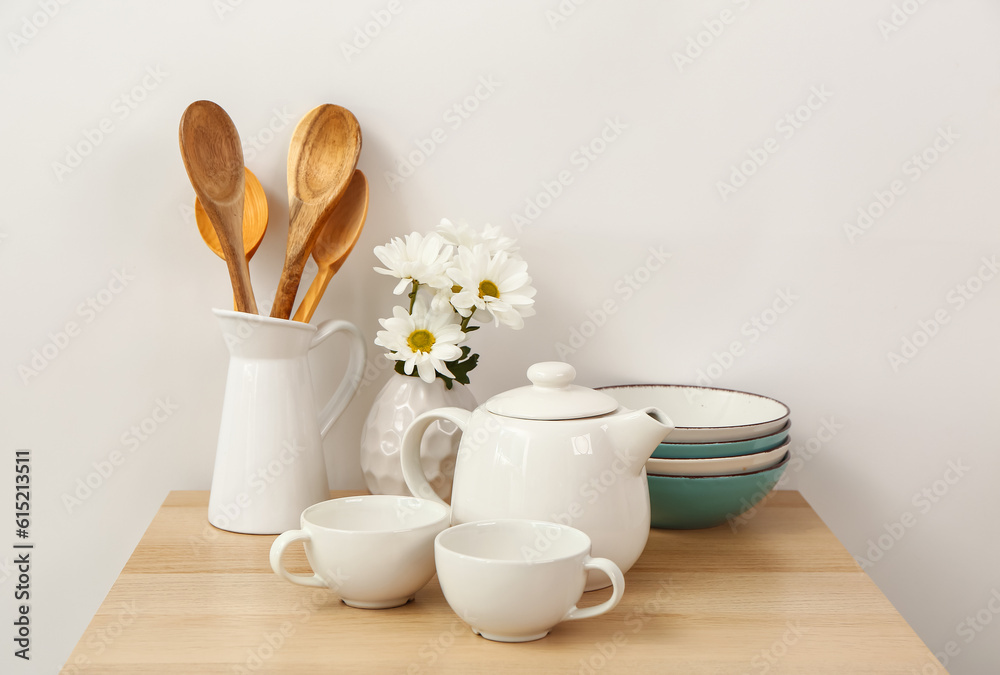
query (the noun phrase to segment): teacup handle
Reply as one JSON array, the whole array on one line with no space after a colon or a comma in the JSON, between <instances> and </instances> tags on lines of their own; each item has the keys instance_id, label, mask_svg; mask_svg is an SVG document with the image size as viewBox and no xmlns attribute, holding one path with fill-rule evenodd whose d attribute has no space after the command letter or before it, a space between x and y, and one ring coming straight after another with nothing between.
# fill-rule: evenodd
<instances>
[{"instance_id":1,"label":"teacup handle","mask_svg":"<svg viewBox=\"0 0 1000 675\"><path fill-rule=\"evenodd\" d=\"M343 320L328 320L319 324L318 329L310 342L309 349L313 349L333 334L339 332L347 332L349 339L349 360L345 374L339 386L319 415L320 435L324 438L353 397L361 383L366 360L366 345L362 333L354 324Z\"/></svg>"},{"instance_id":2,"label":"teacup handle","mask_svg":"<svg viewBox=\"0 0 1000 675\"><path fill-rule=\"evenodd\" d=\"M613 592L611 598L598 605L581 609L575 606L569 610L562 620L575 620L589 618L601 615L615 608L622 598L624 591L624 577L619 567L611 560L604 558L593 558L589 556L584 560L584 570L600 570L609 576L612 582Z\"/></svg>"},{"instance_id":3,"label":"teacup handle","mask_svg":"<svg viewBox=\"0 0 1000 675\"><path fill-rule=\"evenodd\" d=\"M291 530L283 533L276 538L271 547L269 558L272 570L279 576L292 583L305 586L326 588L327 584L316 574L310 575L293 574L287 571L282 564L282 558L288 546L297 541L306 541L311 539L309 533L303 530Z\"/></svg>"},{"instance_id":4,"label":"teacup handle","mask_svg":"<svg viewBox=\"0 0 1000 675\"><path fill-rule=\"evenodd\" d=\"M447 506L447 502L440 498L428 481L421 466L420 450L422 438L427 429L438 420L447 420L457 425L464 434L471 416L471 411L455 407L444 407L426 412L416 417L405 431L402 439L400 453L403 477L407 487L414 496L438 502Z\"/></svg>"}]
</instances>

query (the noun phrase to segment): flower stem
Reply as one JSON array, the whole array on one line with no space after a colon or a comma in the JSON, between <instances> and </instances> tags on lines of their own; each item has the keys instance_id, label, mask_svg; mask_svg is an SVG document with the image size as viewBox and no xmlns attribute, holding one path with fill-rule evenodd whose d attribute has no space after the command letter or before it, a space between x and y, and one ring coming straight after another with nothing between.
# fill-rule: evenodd
<instances>
[{"instance_id":1,"label":"flower stem","mask_svg":"<svg viewBox=\"0 0 1000 675\"><path fill-rule=\"evenodd\" d=\"M414 279L412 282L412 289L409 294L410 302L409 313L412 315L416 300L419 286L419 283Z\"/></svg>"},{"instance_id":2,"label":"flower stem","mask_svg":"<svg viewBox=\"0 0 1000 675\"><path fill-rule=\"evenodd\" d=\"M463 317L461 322L460 327L463 332L468 332L467 329L470 322L472 318L474 312L469 314L469 316Z\"/></svg>"}]
</instances>

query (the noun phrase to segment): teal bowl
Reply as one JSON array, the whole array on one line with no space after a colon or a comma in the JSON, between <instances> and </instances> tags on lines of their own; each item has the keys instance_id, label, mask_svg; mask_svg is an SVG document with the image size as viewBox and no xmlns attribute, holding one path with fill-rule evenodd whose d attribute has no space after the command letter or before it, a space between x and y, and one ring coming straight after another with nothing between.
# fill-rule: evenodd
<instances>
[{"instance_id":1,"label":"teal bowl","mask_svg":"<svg viewBox=\"0 0 1000 675\"><path fill-rule=\"evenodd\" d=\"M726 457L732 457L766 451L776 448L786 441L789 435L791 423L790 421L776 433L755 438L743 440L713 443L676 443L664 442L659 444L651 457L665 459L692 459Z\"/></svg>"},{"instance_id":2,"label":"teal bowl","mask_svg":"<svg viewBox=\"0 0 1000 675\"><path fill-rule=\"evenodd\" d=\"M772 490L784 472L790 460L790 452L775 466L761 471L745 474L721 476L647 476L650 496L651 514L651 527L663 529L700 529L720 525L750 509Z\"/></svg>"}]
</instances>

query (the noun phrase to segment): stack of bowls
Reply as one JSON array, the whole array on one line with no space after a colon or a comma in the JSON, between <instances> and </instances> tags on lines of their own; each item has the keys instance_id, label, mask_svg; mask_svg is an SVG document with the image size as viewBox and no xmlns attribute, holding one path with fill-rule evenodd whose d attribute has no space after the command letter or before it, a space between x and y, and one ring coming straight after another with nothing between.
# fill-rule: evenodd
<instances>
[{"instance_id":1,"label":"stack of bowls","mask_svg":"<svg viewBox=\"0 0 1000 675\"><path fill-rule=\"evenodd\" d=\"M760 395L716 388L676 385L623 385L600 388L627 408L658 407L671 418L676 428L659 445L646 467L650 496L652 527L671 529L691 529L713 527L735 518L754 506L774 488L789 462L789 408L779 401Z\"/></svg>"}]
</instances>

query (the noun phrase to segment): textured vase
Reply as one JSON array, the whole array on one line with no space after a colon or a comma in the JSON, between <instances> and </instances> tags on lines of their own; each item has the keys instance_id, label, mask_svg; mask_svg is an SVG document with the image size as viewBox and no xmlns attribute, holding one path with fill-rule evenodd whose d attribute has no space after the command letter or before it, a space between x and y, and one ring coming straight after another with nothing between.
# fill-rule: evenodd
<instances>
[{"instance_id":1,"label":"textured vase","mask_svg":"<svg viewBox=\"0 0 1000 675\"><path fill-rule=\"evenodd\" d=\"M477 404L473 396L464 385L454 383L452 389L446 389L444 381L437 377L430 385L419 378L394 373L376 397L362 431L361 444L361 466L368 489L372 494L411 495L403 478L400 456L402 436L411 423L418 415L433 409L450 406L473 410ZM441 420L427 430L421 444L421 463L430 484L442 499L450 500L454 472L461 432L455 424Z\"/></svg>"}]
</instances>

